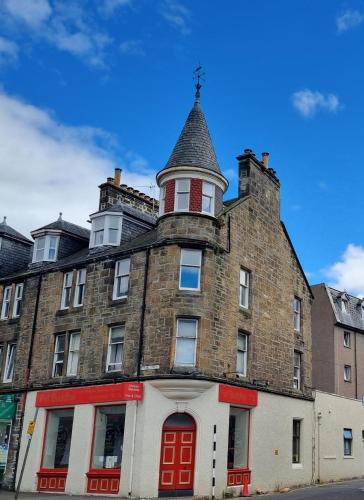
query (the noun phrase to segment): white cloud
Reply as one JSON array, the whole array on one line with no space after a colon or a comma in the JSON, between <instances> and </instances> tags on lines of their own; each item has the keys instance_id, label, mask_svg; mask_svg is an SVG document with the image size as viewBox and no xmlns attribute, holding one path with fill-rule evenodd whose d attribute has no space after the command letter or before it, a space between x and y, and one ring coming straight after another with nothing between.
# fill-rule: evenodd
<instances>
[{"instance_id":1,"label":"white cloud","mask_svg":"<svg viewBox=\"0 0 364 500\"><path fill-rule=\"evenodd\" d=\"M0 217L7 215L9 224L29 237L29 232L56 219L61 210L64 215L64 219L87 227L88 215L98 209L98 185L113 174L115 165L123 168L122 181L148 194L156 193L141 186L155 185L155 175L144 158L133 152L127 152L116 160L115 138L104 131L90 127L71 127L58 122L51 112L38 108L0 91Z\"/></svg>"},{"instance_id":2,"label":"white cloud","mask_svg":"<svg viewBox=\"0 0 364 500\"><path fill-rule=\"evenodd\" d=\"M18 55L18 48L17 44L0 36L0 66L16 62Z\"/></svg>"},{"instance_id":3,"label":"white cloud","mask_svg":"<svg viewBox=\"0 0 364 500\"><path fill-rule=\"evenodd\" d=\"M114 15L117 10L124 7L129 6L131 5L132 1L133 0L102 0L98 7L100 12L107 17L110 16Z\"/></svg>"},{"instance_id":4,"label":"white cloud","mask_svg":"<svg viewBox=\"0 0 364 500\"><path fill-rule=\"evenodd\" d=\"M332 113L338 111L340 105L338 97L334 94L324 94L320 92L307 89L295 92L292 97L293 105L302 116L307 117L312 117L320 110L330 112Z\"/></svg>"},{"instance_id":5,"label":"white cloud","mask_svg":"<svg viewBox=\"0 0 364 500\"><path fill-rule=\"evenodd\" d=\"M48 19L51 14L52 10L48 0L4 0L3 3L6 10L13 16L21 20L27 24L34 28L38 28L42 23Z\"/></svg>"},{"instance_id":6,"label":"white cloud","mask_svg":"<svg viewBox=\"0 0 364 500\"><path fill-rule=\"evenodd\" d=\"M176 0L164 0L161 6L160 12L163 18L173 27L179 30L181 34L186 35L192 33L187 23L190 16L190 12L183 4Z\"/></svg>"},{"instance_id":7,"label":"white cloud","mask_svg":"<svg viewBox=\"0 0 364 500\"><path fill-rule=\"evenodd\" d=\"M128 40L123 42L119 45L120 49L120 50L123 54L136 55L144 56L145 54L142 41L140 40Z\"/></svg>"},{"instance_id":8,"label":"white cloud","mask_svg":"<svg viewBox=\"0 0 364 500\"><path fill-rule=\"evenodd\" d=\"M349 9L337 16L336 21L337 29L338 33L342 33L347 31L360 25L364 22L364 14L357 10Z\"/></svg>"},{"instance_id":9,"label":"white cloud","mask_svg":"<svg viewBox=\"0 0 364 500\"><path fill-rule=\"evenodd\" d=\"M335 263L323 272L331 280L330 285L339 290L345 290L357 296L364 297L364 247L359 245L349 244L338 262Z\"/></svg>"}]
</instances>

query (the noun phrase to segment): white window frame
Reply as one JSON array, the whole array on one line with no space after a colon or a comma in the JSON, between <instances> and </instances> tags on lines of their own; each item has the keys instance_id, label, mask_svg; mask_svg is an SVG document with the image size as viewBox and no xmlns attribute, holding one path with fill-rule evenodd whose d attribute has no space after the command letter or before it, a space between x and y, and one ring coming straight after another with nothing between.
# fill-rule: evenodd
<instances>
[{"instance_id":1,"label":"white window frame","mask_svg":"<svg viewBox=\"0 0 364 500\"><path fill-rule=\"evenodd\" d=\"M9 343L7 346L6 359L3 377L3 382L6 383L12 382L14 375L15 367L16 347L16 343L12 342L14 343ZM12 363L12 367L11 371L10 376L7 376L7 374L10 362Z\"/></svg>"},{"instance_id":2,"label":"white window frame","mask_svg":"<svg viewBox=\"0 0 364 500\"><path fill-rule=\"evenodd\" d=\"M175 356L174 362L174 366L179 366L194 367L196 366L197 348L197 344L198 330L199 320L195 318L189 318L178 318L177 320L176 333ZM185 339L194 340L194 358L193 363L182 363L177 361L178 339ZM193 337L185 337L179 336L179 326L181 322L195 322L195 333Z\"/></svg>"},{"instance_id":3,"label":"white window frame","mask_svg":"<svg viewBox=\"0 0 364 500\"><path fill-rule=\"evenodd\" d=\"M202 251L197 249L195 249L181 248L180 263L179 284L179 289L183 290L200 291L201 287L201 277L202 255ZM198 284L197 288L183 287L181 284L182 272L184 267L190 267L197 268L199 269L198 278ZM199 253L199 264L197 265L189 265L183 264L183 256L189 252L193 253L191 252Z\"/></svg>"},{"instance_id":4,"label":"white window frame","mask_svg":"<svg viewBox=\"0 0 364 500\"><path fill-rule=\"evenodd\" d=\"M165 207L166 189L166 184L165 184L160 188L160 192L159 209L159 214L160 216L164 214L165 212Z\"/></svg>"},{"instance_id":5,"label":"white window frame","mask_svg":"<svg viewBox=\"0 0 364 500\"><path fill-rule=\"evenodd\" d=\"M1 313L1 319L4 320L9 319L11 297L12 287L11 285L9 286L4 287L3 292L3 297Z\"/></svg>"},{"instance_id":6,"label":"white window frame","mask_svg":"<svg viewBox=\"0 0 364 500\"><path fill-rule=\"evenodd\" d=\"M344 381L347 382L351 382L352 380L351 375L352 377L352 374L351 365L344 365Z\"/></svg>"},{"instance_id":7,"label":"white window frame","mask_svg":"<svg viewBox=\"0 0 364 500\"><path fill-rule=\"evenodd\" d=\"M296 296L295 296L293 300L293 312L294 330L298 332L302 331L301 330L301 318L302 304L302 300Z\"/></svg>"},{"instance_id":8,"label":"white window frame","mask_svg":"<svg viewBox=\"0 0 364 500\"><path fill-rule=\"evenodd\" d=\"M348 313L348 307L347 300L343 298L341 298L341 311L345 313Z\"/></svg>"},{"instance_id":9,"label":"white window frame","mask_svg":"<svg viewBox=\"0 0 364 500\"><path fill-rule=\"evenodd\" d=\"M76 331L78 332L72 332L69 337L68 351L67 368L67 373L66 371L67 376L77 376L79 362L80 342L80 331ZM73 362L73 357L77 357L76 373L72 373L71 370ZM78 349L74 348L73 341L73 340L77 335L78 337Z\"/></svg>"},{"instance_id":10,"label":"white window frame","mask_svg":"<svg viewBox=\"0 0 364 500\"><path fill-rule=\"evenodd\" d=\"M250 296L251 276L251 272L243 268L240 268L240 276L239 297L239 306L245 309L249 309L250 305ZM243 294L242 292L244 288L246 291L246 300L243 304L242 297L243 299Z\"/></svg>"},{"instance_id":11,"label":"white window frame","mask_svg":"<svg viewBox=\"0 0 364 500\"><path fill-rule=\"evenodd\" d=\"M19 283L17 284L16 284L14 297L13 310L12 314L13 318L17 318L20 317L21 309L21 301L22 303L24 285L23 283Z\"/></svg>"},{"instance_id":12,"label":"white window frame","mask_svg":"<svg viewBox=\"0 0 364 500\"><path fill-rule=\"evenodd\" d=\"M64 273L64 275L62 292L61 301L61 305L60 309L65 310L69 309L69 308L71 304L71 298L73 279L73 271L71 271ZM68 296L68 305L66 305L66 299Z\"/></svg>"},{"instance_id":13,"label":"white window frame","mask_svg":"<svg viewBox=\"0 0 364 500\"><path fill-rule=\"evenodd\" d=\"M301 380L302 354L298 351L294 351L293 366L293 388L297 390L301 390ZM298 362L297 364L296 360L297 358Z\"/></svg>"},{"instance_id":14,"label":"white window frame","mask_svg":"<svg viewBox=\"0 0 364 500\"><path fill-rule=\"evenodd\" d=\"M344 331L343 336L343 343L344 347L349 348L351 348L351 333L346 331Z\"/></svg>"},{"instance_id":15,"label":"white window frame","mask_svg":"<svg viewBox=\"0 0 364 500\"><path fill-rule=\"evenodd\" d=\"M128 296L129 291L130 271L130 265L131 261L130 257L124 259L118 260L115 264L114 284L113 287L113 300L118 300L129 297ZM119 287L118 286L119 280L127 277L128 279L128 288L126 294L124 294L119 296L117 293ZM120 264L125 263L123 262L128 263L127 268L127 272L123 274L122 275L120 270L122 266L123 265Z\"/></svg>"},{"instance_id":16,"label":"white window frame","mask_svg":"<svg viewBox=\"0 0 364 500\"><path fill-rule=\"evenodd\" d=\"M110 213L102 213L91 218L92 226L91 231L90 244L90 248L100 247L109 245L112 246L119 246L120 244L121 233L122 225L122 217L120 214ZM94 222L97 220L103 220L103 236L102 243L95 243L95 231ZM113 218L117 219L118 225L116 238L116 242L110 242L110 229L116 229L110 227L110 220Z\"/></svg>"},{"instance_id":17,"label":"white window frame","mask_svg":"<svg viewBox=\"0 0 364 500\"><path fill-rule=\"evenodd\" d=\"M108 345L107 355L106 370L107 373L114 372L119 372L123 369L124 355L125 333L125 326L126 325L122 324L120 325L116 325L109 328ZM122 351L121 362L119 363L111 363L120 365L120 367L115 369L109 369L111 354L113 345L122 345ZM123 330L123 340L119 342L111 342L112 331L117 328L122 328Z\"/></svg>"},{"instance_id":18,"label":"white window frame","mask_svg":"<svg viewBox=\"0 0 364 500\"><path fill-rule=\"evenodd\" d=\"M191 183L191 179L189 178L183 178L179 179L176 179L175 186L174 212L188 212L190 209L190 199ZM184 193L188 193L188 199L187 208L177 208L178 204L177 202L179 193L180 194L186 194ZM188 190L186 191L179 191L179 190L178 186L180 181L187 181L188 183Z\"/></svg>"},{"instance_id":19,"label":"white window frame","mask_svg":"<svg viewBox=\"0 0 364 500\"><path fill-rule=\"evenodd\" d=\"M59 244L59 235L49 234L44 235L35 237L34 245L33 250L33 254L32 263L48 261L46 262L54 262L57 260ZM44 238L44 245L42 258L37 259L37 253L39 242L41 238ZM49 258L49 254L51 247L51 241L53 237L55 240L55 251L54 258Z\"/></svg>"},{"instance_id":20,"label":"white window frame","mask_svg":"<svg viewBox=\"0 0 364 500\"><path fill-rule=\"evenodd\" d=\"M215 212L215 194L216 186L212 183L207 181L203 181L202 184L202 188L201 209L201 213L210 215L214 216ZM211 202L211 211L204 211L203 208L203 200L204 196L210 198ZM212 196L209 195L204 193L205 189L208 185L212 187Z\"/></svg>"},{"instance_id":21,"label":"white window frame","mask_svg":"<svg viewBox=\"0 0 364 500\"><path fill-rule=\"evenodd\" d=\"M364 320L364 304L361 304L360 309L360 311L361 319Z\"/></svg>"},{"instance_id":22,"label":"white window frame","mask_svg":"<svg viewBox=\"0 0 364 500\"><path fill-rule=\"evenodd\" d=\"M52 375L53 378L62 377L63 375L64 366L65 362L66 346L67 337L66 333L60 333L55 336L54 352L53 356ZM64 350L59 350L59 341L60 337L64 337ZM59 364L62 363L62 368L61 373L60 375L56 375L55 369L58 364ZM62 362L60 362L57 358L57 356L62 353L64 354Z\"/></svg>"},{"instance_id":23,"label":"white window frame","mask_svg":"<svg viewBox=\"0 0 364 500\"><path fill-rule=\"evenodd\" d=\"M74 294L74 301L73 303L74 307L79 307L83 306L86 284L87 275L87 271L86 267L81 269L77 270L76 277L76 284ZM78 302L80 289L81 291L81 302Z\"/></svg>"},{"instance_id":24,"label":"white window frame","mask_svg":"<svg viewBox=\"0 0 364 500\"><path fill-rule=\"evenodd\" d=\"M248 336L246 333L242 332L238 332L237 347L237 366L236 371L237 369L237 374L245 377L247 373L247 365L248 343ZM239 355L241 355L243 359L243 371L239 371L238 367L238 363ZM240 338L244 339L245 344L244 348L240 348L239 344L239 340Z\"/></svg>"}]
</instances>

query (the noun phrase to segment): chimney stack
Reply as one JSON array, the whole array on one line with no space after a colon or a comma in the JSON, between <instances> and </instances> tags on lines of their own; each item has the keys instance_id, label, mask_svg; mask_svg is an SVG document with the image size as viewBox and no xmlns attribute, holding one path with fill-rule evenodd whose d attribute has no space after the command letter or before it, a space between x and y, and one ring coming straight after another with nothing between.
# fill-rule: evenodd
<instances>
[{"instance_id":1,"label":"chimney stack","mask_svg":"<svg viewBox=\"0 0 364 500\"><path fill-rule=\"evenodd\" d=\"M119 187L121 183L121 175L122 169L120 168L115 168L114 180L114 184Z\"/></svg>"},{"instance_id":2,"label":"chimney stack","mask_svg":"<svg viewBox=\"0 0 364 500\"><path fill-rule=\"evenodd\" d=\"M269 153L267 152L263 152L262 155L262 162L266 169L267 168L268 170L269 162Z\"/></svg>"}]
</instances>

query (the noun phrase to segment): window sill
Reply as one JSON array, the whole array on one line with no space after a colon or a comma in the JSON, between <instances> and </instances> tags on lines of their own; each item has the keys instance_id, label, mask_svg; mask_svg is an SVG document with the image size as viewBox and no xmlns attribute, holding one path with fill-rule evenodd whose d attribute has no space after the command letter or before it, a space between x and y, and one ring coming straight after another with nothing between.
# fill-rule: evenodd
<instances>
[{"instance_id":1,"label":"window sill","mask_svg":"<svg viewBox=\"0 0 364 500\"><path fill-rule=\"evenodd\" d=\"M292 469L303 469L303 464L301 463L292 463Z\"/></svg>"},{"instance_id":2,"label":"window sill","mask_svg":"<svg viewBox=\"0 0 364 500\"><path fill-rule=\"evenodd\" d=\"M179 288L176 293L176 296L202 296L202 294L201 290L193 289L183 289Z\"/></svg>"},{"instance_id":3,"label":"window sill","mask_svg":"<svg viewBox=\"0 0 364 500\"><path fill-rule=\"evenodd\" d=\"M352 456L343 456L344 459L355 459L355 457L351 455Z\"/></svg>"},{"instance_id":4,"label":"window sill","mask_svg":"<svg viewBox=\"0 0 364 500\"><path fill-rule=\"evenodd\" d=\"M191 374L197 371L197 370L196 366L188 365L174 365L172 368L173 373L186 374Z\"/></svg>"},{"instance_id":5,"label":"window sill","mask_svg":"<svg viewBox=\"0 0 364 500\"><path fill-rule=\"evenodd\" d=\"M68 314L72 314L81 312L83 310L83 306L78 306L76 307L71 307L67 309L59 309L56 313L55 315L59 317L65 316Z\"/></svg>"},{"instance_id":6,"label":"window sill","mask_svg":"<svg viewBox=\"0 0 364 500\"><path fill-rule=\"evenodd\" d=\"M244 314L246 316L250 318L252 316L252 312L251 308L245 308L243 305L242 307L239 303L239 308L240 312Z\"/></svg>"},{"instance_id":7,"label":"window sill","mask_svg":"<svg viewBox=\"0 0 364 500\"><path fill-rule=\"evenodd\" d=\"M124 304L127 303L128 297L128 296L125 297L117 299L113 299L109 301L109 305L110 307L119 306Z\"/></svg>"},{"instance_id":8,"label":"window sill","mask_svg":"<svg viewBox=\"0 0 364 500\"><path fill-rule=\"evenodd\" d=\"M16 324L18 321L19 323L20 317L21 316L19 316L12 318L8 318L8 324Z\"/></svg>"}]
</instances>

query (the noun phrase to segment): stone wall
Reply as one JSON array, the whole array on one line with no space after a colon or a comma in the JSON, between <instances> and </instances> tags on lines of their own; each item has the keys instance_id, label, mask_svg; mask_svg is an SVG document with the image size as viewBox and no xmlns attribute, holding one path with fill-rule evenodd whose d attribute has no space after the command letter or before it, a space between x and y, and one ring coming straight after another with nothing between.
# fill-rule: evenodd
<instances>
[{"instance_id":1,"label":"stone wall","mask_svg":"<svg viewBox=\"0 0 364 500\"><path fill-rule=\"evenodd\" d=\"M158 214L159 205L158 201L134 189L123 184L119 187L112 182L108 182L100 185L100 198L99 209L102 210L111 207L116 204L123 203L136 209L143 213L148 214L153 216Z\"/></svg>"}]
</instances>

